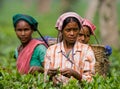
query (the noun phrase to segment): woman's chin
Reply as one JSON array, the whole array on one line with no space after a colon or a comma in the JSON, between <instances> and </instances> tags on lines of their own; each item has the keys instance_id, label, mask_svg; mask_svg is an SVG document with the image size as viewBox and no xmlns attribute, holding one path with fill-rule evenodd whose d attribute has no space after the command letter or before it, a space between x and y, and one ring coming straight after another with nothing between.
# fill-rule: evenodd
<instances>
[{"instance_id":1,"label":"woman's chin","mask_svg":"<svg viewBox=\"0 0 120 89\"><path fill-rule=\"evenodd\" d=\"M75 43L77 41L75 40L69 40L70 43Z\"/></svg>"},{"instance_id":2,"label":"woman's chin","mask_svg":"<svg viewBox=\"0 0 120 89\"><path fill-rule=\"evenodd\" d=\"M21 43L24 44L29 43L25 40L21 40Z\"/></svg>"}]
</instances>

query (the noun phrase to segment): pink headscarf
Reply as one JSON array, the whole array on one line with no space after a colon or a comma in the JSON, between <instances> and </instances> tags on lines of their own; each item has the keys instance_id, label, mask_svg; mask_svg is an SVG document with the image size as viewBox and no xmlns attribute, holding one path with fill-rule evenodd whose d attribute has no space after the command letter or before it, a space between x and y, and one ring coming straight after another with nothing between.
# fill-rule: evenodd
<instances>
[{"instance_id":1,"label":"pink headscarf","mask_svg":"<svg viewBox=\"0 0 120 89\"><path fill-rule=\"evenodd\" d=\"M84 26L88 26L90 29L92 33L92 35L94 35L94 31L96 28L96 26L88 20L86 19L84 19L82 25Z\"/></svg>"},{"instance_id":2,"label":"pink headscarf","mask_svg":"<svg viewBox=\"0 0 120 89\"><path fill-rule=\"evenodd\" d=\"M82 17L77 14L78 13L72 12L67 12L63 14L57 19L57 21L55 26L57 29L57 30L61 31L62 29L63 22L66 18L70 17L74 17L78 19L80 23L81 24L83 20Z\"/></svg>"}]
</instances>

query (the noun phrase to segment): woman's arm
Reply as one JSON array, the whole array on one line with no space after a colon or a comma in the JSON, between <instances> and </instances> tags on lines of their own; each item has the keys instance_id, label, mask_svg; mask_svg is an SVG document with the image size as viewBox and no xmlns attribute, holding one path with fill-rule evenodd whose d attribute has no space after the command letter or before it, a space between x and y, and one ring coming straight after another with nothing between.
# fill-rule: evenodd
<instances>
[{"instance_id":1,"label":"woman's arm","mask_svg":"<svg viewBox=\"0 0 120 89\"><path fill-rule=\"evenodd\" d=\"M89 81L88 82L92 81L92 78L95 73L95 61L96 63L94 53L92 49L90 48L92 47L89 47L85 56L84 62L84 66L82 71L83 71L82 75L82 79L85 80Z\"/></svg>"},{"instance_id":2,"label":"woman's arm","mask_svg":"<svg viewBox=\"0 0 120 89\"><path fill-rule=\"evenodd\" d=\"M43 67L37 66L34 66L30 67L28 74L29 73L34 74L36 71L42 73L44 73L44 71Z\"/></svg>"},{"instance_id":3,"label":"woman's arm","mask_svg":"<svg viewBox=\"0 0 120 89\"><path fill-rule=\"evenodd\" d=\"M76 71L72 69L68 68L61 70L60 71L62 75L67 77L70 78L72 76L78 80L81 81L82 78L81 74L80 74Z\"/></svg>"}]
</instances>

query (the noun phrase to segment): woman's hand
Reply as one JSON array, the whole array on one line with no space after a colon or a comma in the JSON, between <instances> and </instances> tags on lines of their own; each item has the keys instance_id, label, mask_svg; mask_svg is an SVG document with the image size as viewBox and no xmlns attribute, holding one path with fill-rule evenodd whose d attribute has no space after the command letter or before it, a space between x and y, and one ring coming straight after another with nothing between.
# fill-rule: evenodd
<instances>
[{"instance_id":1,"label":"woman's hand","mask_svg":"<svg viewBox=\"0 0 120 89\"><path fill-rule=\"evenodd\" d=\"M37 66L32 66L32 68L31 66L28 72L28 73L32 74L36 72L37 71L43 73L44 71L45 70L41 67Z\"/></svg>"},{"instance_id":2,"label":"woman's hand","mask_svg":"<svg viewBox=\"0 0 120 89\"><path fill-rule=\"evenodd\" d=\"M69 68L65 68L67 69L60 70L60 73L64 76L69 78L74 75L73 74L73 72L75 71Z\"/></svg>"},{"instance_id":3,"label":"woman's hand","mask_svg":"<svg viewBox=\"0 0 120 89\"><path fill-rule=\"evenodd\" d=\"M80 80L81 80L81 75L76 71L72 69L68 68L65 69L61 70L60 69L60 73L64 76L70 78L72 76L77 79Z\"/></svg>"},{"instance_id":4,"label":"woman's hand","mask_svg":"<svg viewBox=\"0 0 120 89\"><path fill-rule=\"evenodd\" d=\"M48 75L52 76L56 76L54 75L58 74L58 68L50 68L49 70L48 68L48 73L47 71Z\"/></svg>"}]
</instances>

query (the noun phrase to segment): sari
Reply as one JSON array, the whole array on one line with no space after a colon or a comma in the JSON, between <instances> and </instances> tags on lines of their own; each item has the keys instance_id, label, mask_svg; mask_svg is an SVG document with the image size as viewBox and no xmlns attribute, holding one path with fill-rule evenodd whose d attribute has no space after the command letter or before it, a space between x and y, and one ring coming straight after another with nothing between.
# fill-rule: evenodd
<instances>
[{"instance_id":1,"label":"sari","mask_svg":"<svg viewBox=\"0 0 120 89\"><path fill-rule=\"evenodd\" d=\"M42 44L46 46L47 47L45 43L41 41L34 39L32 39L20 53L19 53L16 65L17 65L17 69L20 74L27 74L30 68L30 61L35 48L37 45Z\"/></svg>"}]
</instances>

